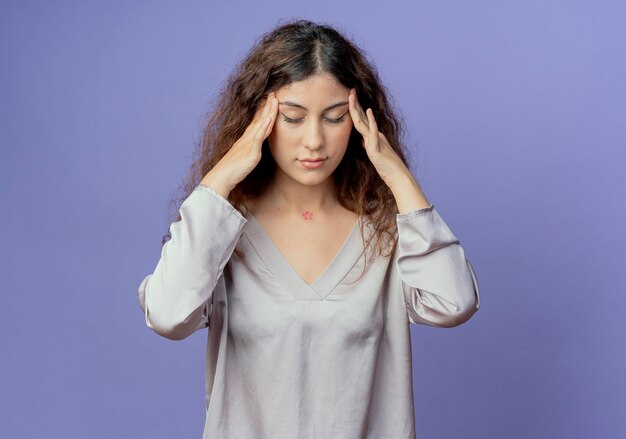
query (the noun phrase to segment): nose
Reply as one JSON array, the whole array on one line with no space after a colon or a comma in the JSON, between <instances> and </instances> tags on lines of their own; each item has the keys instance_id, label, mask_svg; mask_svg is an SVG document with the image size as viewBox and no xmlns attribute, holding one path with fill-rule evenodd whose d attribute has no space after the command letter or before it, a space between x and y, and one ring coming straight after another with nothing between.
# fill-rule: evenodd
<instances>
[{"instance_id":1,"label":"nose","mask_svg":"<svg viewBox=\"0 0 626 439\"><path fill-rule=\"evenodd\" d=\"M320 122L311 118L307 123L304 131L303 138L303 145L308 148L314 150L320 148L323 144L323 135Z\"/></svg>"}]
</instances>

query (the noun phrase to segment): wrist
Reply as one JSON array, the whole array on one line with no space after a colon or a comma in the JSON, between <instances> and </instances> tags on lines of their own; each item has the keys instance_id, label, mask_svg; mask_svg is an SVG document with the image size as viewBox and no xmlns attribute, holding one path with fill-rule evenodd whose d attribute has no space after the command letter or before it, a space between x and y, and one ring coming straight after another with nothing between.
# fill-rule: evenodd
<instances>
[{"instance_id":1,"label":"wrist","mask_svg":"<svg viewBox=\"0 0 626 439\"><path fill-rule=\"evenodd\" d=\"M227 199L229 195L233 188L233 187L225 184L219 179L209 173L201 180L200 184L210 187L224 198Z\"/></svg>"},{"instance_id":2,"label":"wrist","mask_svg":"<svg viewBox=\"0 0 626 439\"><path fill-rule=\"evenodd\" d=\"M420 189L419 185L415 177L411 174L400 174L386 182L390 189L393 193L405 191L409 188Z\"/></svg>"},{"instance_id":3,"label":"wrist","mask_svg":"<svg viewBox=\"0 0 626 439\"><path fill-rule=\"evenodd\" d=\"M390 188L394 196L400 214L404 214L409 212L428 207L431 204L421 189L415 178L411 175L410 177L404 177L394 181L394 184Z\"/></svg>"}]
</instances>

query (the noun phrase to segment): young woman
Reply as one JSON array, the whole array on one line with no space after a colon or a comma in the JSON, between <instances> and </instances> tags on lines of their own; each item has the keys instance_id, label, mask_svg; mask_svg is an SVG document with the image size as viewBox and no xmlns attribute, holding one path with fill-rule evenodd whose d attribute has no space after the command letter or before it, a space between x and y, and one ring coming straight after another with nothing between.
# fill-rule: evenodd
<instances>
[{"instance_id":1,"label":"young woman","mask_svg":"<svg viewBox=\"0 0 626 439\"><path fill-rule=\"evenodd\" d=\"M458 240L423 192L409 169L399 137L402 129L376 72L356 46L332 27L300 19L280 26L265 35L233 73L207 125L199 156L191 171L187 191L154 272L143 279L138 292L147 325L162 336L178 341L203 328L208 328L206 375L206 419L203 438L377 438L407 439L415 437L411 353L409 322L449 328L467 321L479 308L479 292L475 275Z\"/></svg>"}]
</instances>

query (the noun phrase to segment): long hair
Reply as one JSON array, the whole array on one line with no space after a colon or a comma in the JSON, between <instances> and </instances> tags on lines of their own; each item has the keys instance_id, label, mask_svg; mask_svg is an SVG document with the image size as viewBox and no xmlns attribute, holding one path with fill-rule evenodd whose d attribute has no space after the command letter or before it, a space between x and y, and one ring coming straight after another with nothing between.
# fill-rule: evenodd
<instances>
[{"instance_id":1,"label":"long hair","mask_svg":"<svg viewBox=\"0 0 626 439\"><path fill-rule=\"evenodd\" d=\"M346 88L354 88L362 108L372 108L379 130L408 168L409 166L401 139L405 129L400 117L396 115L375 67L369 63L361 49L331 26L298 19L279 26L262 36L230 74L206 123L203 134L197 146L183 193L175 202L179 206L190 194L208 172L215 166L242 135L253 118L257 108L268 94L294 82L305 80L313 75L324 72L331 75ZM393 194L372 165L361 142L362 135L353 127L344 157L333 174L337 184L337 197L342 206L364 217L363 226L370 225L374 232L367 239L362 226L361 235L366 249L374 237L376 242L375 253L382 255L387 248L392 254L397 242L396 215L398 211ZM263 193L272 179L276 166L266 138L262 146L262 157L257 165L229 194L228 201L245 216L245 201L256 197ZM168 233L163 237L162 245L172 236ZM236 248L235 253L243 257L242 252ZM182 220L179 213L176 221Z\"/></svg>"}]
</instances>

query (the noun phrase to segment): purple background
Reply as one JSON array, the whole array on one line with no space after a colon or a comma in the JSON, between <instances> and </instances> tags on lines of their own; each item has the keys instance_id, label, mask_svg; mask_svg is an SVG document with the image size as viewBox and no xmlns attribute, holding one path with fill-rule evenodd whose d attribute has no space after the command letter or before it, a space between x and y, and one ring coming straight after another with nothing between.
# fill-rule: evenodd
<instances>
[{"instance_id":1,"label":"purple background","mask_svg":"<svg viewBox=\"0 0 626 439\"><path fill-rule=\"evenodd\" d=\"M557 438L618 437L626 428L625 218L626 120L626 4L622 1L531 1L422 1L370 5L354 1L279 2L121 1L13 1L0 5L0 178L2 201L0 247L0 436L8 438L200 438L203 426L205 330L177 343L160 337L146 327L135 296L138 284L156 265L167 224L168 204L185 174L204 114L223 80L259 36L284 19L299 17L328 22L341 28L368 52L406 119L416 173L425 192L460 239L477 273L481 290L481 309L468 323L449 330L412 325L417 433L419 438Z\"/></svg>"}]
</instances>

